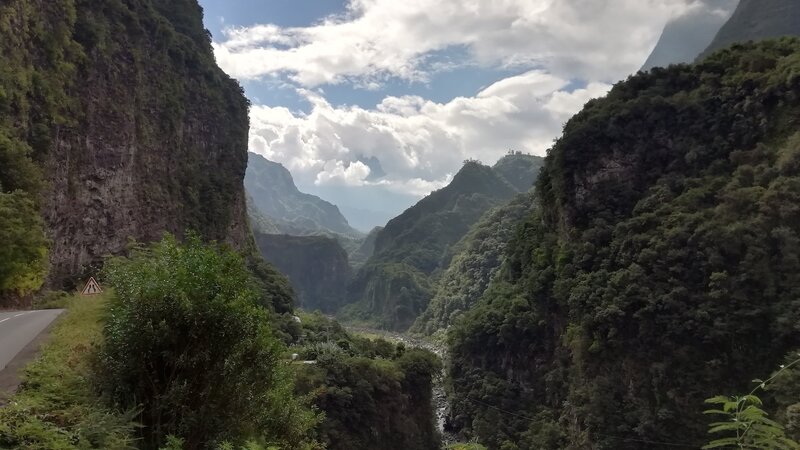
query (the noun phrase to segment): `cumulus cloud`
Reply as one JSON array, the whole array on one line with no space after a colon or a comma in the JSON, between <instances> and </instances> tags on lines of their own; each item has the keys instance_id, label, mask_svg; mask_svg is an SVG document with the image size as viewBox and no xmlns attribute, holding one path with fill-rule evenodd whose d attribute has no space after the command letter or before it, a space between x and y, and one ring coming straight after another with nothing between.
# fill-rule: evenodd
<instances>
[{"instance_id":1,"label":"cumulus cloud","mask_svg":"<svg viewBox=\"0 0 800 450\"><path fill-rule=\"evenodd\" d=\"M666 20L702 2L698 0L385 0L350 0L347 13L330 17L313 26L285 28L270 24L227 29L224 41L214 44L217 60L230 75L244 79L275 75L288 75L294 82L307 87L346 82L352 82L375 88L383 78L392 77L409 80L425 80L429 75L431 54L456 46L468 49L472 63L494 67L546 67L555 75L612 81L636 69L646 57Z\"/></svg>"},{"instance_id":2,"label":"cumulus cloud","mask_svg":"<svg viewBox=\"0 0 800 450\"><path fill-rule=\"evenodd\" d=\"M305 27L282 27L271 24L226 29L223 39L213 44L219 65L234 77L290 84L312 106L305 113L274 105L255 104L251 110L250 149L289 167L300 185L340 192L343 187L371 192L381 189L404 195L422 196L447 184L464 159L473 158L492 164L510 148L542 155L560 133L564 123L590 99L604 95L614 82L637 70L649 54L668 20L726 0L350 0L346 12ZM380 90L388 79L424 82L458 67L482 67L509 70L521 74L499 80L471 96L438 102L415 95L389 95L373 107L332 105L325 97L321 87L341 83L364 89ZM376 174L363 162L374 158L385 173Z\"/></svg>"},{"instance_id":3,"label":"cumulus cloud","mask_svg":"<svg viewBox=\"0 0 800 450\"><path fill-rule=\"evenodd\" d=\"M558 134L564 122L590 99L605 93L611 86L601 83L591 83L582 89L566 90L568 81L535 69L521 75L502 80L486 88L473 97L460 97L446 103L439 103L416 96L386 97L374 110L355 106L335 107L315 91L299 90L313 106L309 114L292 112L282 107L254 106L251 111L251 149L270 159L283 163L303 182L317 185L382 186L392 190L423 195L446 184L464 159L473 158L492 163L510 148L542 154ZM375 157L387 173L379 180L369 181L370 168L359 159Z\"/></svg>"}]
</instances>

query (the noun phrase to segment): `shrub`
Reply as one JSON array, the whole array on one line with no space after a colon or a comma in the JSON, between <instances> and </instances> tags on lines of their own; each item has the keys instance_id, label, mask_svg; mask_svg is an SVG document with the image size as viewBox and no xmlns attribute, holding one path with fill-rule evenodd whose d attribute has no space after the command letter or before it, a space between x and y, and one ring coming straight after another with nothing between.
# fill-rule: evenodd
<instances>
[{"instance_id":1,"label":"shrub","mask_svg":"<svg viewBox=\"0 0 800 450\"><path fill-rule=\"evenodd\" d=\"M315 422L315 416L292 396L292 382L283 355L285 348L272 333L267 309L257 305L261 297L241 257L225 247L202 244L197 237L190 236L185 244L180 244L170 235L147 250L135 250L131 257L111 259L106 266L105 275L116 291L104 332L105 342L100 355L100 367L104 390L114 405L122 409L140 407L142 448L155 449L165 444L169 434L182 439L186 449L212 448L225 440L237 446L252 438L287 448L305 448L305 435Z\"/></svg>"}]
</instances>

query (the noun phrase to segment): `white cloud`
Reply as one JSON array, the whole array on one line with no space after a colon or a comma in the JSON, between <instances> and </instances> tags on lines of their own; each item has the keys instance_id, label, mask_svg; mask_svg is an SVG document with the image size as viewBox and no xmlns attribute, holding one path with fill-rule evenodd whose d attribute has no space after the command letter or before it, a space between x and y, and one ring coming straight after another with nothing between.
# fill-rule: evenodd
<instances>
[{"instance_id":1,"label":"white cloud","mask_svg":"<svg viewBox=\"0 0 800 450\"><path fill-rule=\"evenodd\" d=\"M640 68L669 19L723 0L350 0L347 11L310 26L289 28L269 24L226 30L224 41L213 43L219 65L234 77L292 85L311 106L308 113L293 111L281 106L256 104L251 109L250 149L288 167L300 185L326 192L372 192L380 190L420 197L447 184L464 159L473 158L492 164L510 148L543 155L566 121L590 99L606 94L611 84ZM387 96L373 108L331 105L320 87L343 82L359 89L379 91L388 79L424 81L458 67L483 67L516 71L522 74L502 79L469 97L461 97L439 103L419 96ZM376 157L386 175L378 180L362 159ZM395 205L381 205L380 210L390 210Z\"/></svg>"},{"instance_id":2,"label":"white cloud","mask_svg":"<svg viewBox=\"0 0 800 450\"><path fill-rule=\"evenodd\" d=\"M314 91L299 90L313 106L309 114L294 113L283 107L254 106L251 111L251 150L284 164L295 174L301 184L363 186L379 186L398 192L422 195L447 184L464 159L475 158L491 164L510 148L543 154L560 131L564 122L591 98L604 94L611 86L595 82L582 89L566 91L567 81L541 71L532 71L502 80L488 87L473 97L459 97L447 103L437 103L417 96L387 97L374 110L355 107L335 107ZM387 175L378 181L368 181L371 169L358 160L365 157L377 157Z\"/></svg>"},{"instance_id":3,"label":"white cloud","mask_svg":"<svg viewBox=\"0 0 800 450\"><path fill-rule=\"evenodd\" d=\"M315 185L334 185L338 184L348 186L362 186L366 183L366 179L370 174L370 168L359 161L351 162L346 164L341 161L330 160L324 164L323 170L317 174Z\"/></svg>"},{"instance_id":4,"label":"white cloud","mask_svg":"<svg viewBox=\"0 0 800 450\"><path fill-rule=\"evenodd\" d=\"M472 63L493 67L542 67L559 76L601 80L615 80L636 69L647 56L666 21L696 4L696 0L351 0L346 14L329 17L315 26L287 28L269 24L243 28L229 28L223 42L213 44L219 64L232 76L243 79L286 74L296 83L309 87L332 83L353 82L374 88L383 78L394 77L409 80L426 80L426 65L432 52L459 46L468 49Z\"/></svg>"}]
</instances>

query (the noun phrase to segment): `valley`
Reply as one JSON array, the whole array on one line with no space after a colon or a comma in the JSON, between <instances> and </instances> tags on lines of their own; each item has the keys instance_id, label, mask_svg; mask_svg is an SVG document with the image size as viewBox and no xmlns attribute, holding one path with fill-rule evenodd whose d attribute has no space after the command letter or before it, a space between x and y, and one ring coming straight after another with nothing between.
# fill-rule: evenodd
<instances>
[{"instance_id":1,"label":"valley","mask_svg":"<svg viewBox=\"0 0 800 450\"><path fill-rule=\"evenodd\" d=\"M341 4L248 4L215 0L6 0L0 7L0 389L0 450L625 450L681 448L800 450L800 3L793 0L717 0L622 2L433 2L345 1ZM103 284L96 292L80 292L90 278Z\"/></svg>"}]
</instances>

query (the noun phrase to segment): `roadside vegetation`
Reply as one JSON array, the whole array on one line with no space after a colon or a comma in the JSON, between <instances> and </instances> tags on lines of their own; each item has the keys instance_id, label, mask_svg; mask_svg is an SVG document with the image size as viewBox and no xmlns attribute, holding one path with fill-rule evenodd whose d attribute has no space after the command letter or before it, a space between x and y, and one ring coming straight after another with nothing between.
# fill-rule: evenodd
<instances>
[{"instance_id":1,"label":"roadside vegetation","mask_svg":"<svg viewBox=\"0 0 800 450\"><path fill-rule=\"evenodd\" d=\"M71 297L67 302L68 311L59 319L52 332L50 342L44 346L40 358L25 369L20 389L0 411L0 448L27 450L105 449L113 450L133 448L135 427L132 413L114 411L102 403L92 382L92 368L93 356L98 344L102 341L103 321L110 294L95 297Z\"/></svg>"},{"instance_id":2,"label":"roadside vegetation","mask_svg":"<svg viewBox=\"0 0 800 450\"><path fill-rule=\"evenodd\" d=\"M157 244L133 249L129 256L108 259L102 276L108 292L98 297L65 296L57 293L42 297L41 305L65 306L67 311L54 327L51 343L44 348L41 357L26 369L22 386L0 411L0 449L49 450L105 449L180 450L373 449L438 449L440 440L435 426L431 395L432 378L442 367L434 354L385 341L350 335L337 323L319 314L303 314L300 320L286 320L286 314L274 311L288 294L283 283L268 283L253 274L244 258L224 245L204 244L199 237L189 235L183 244L169 235Z\"/></svg>"}]
</instances>

